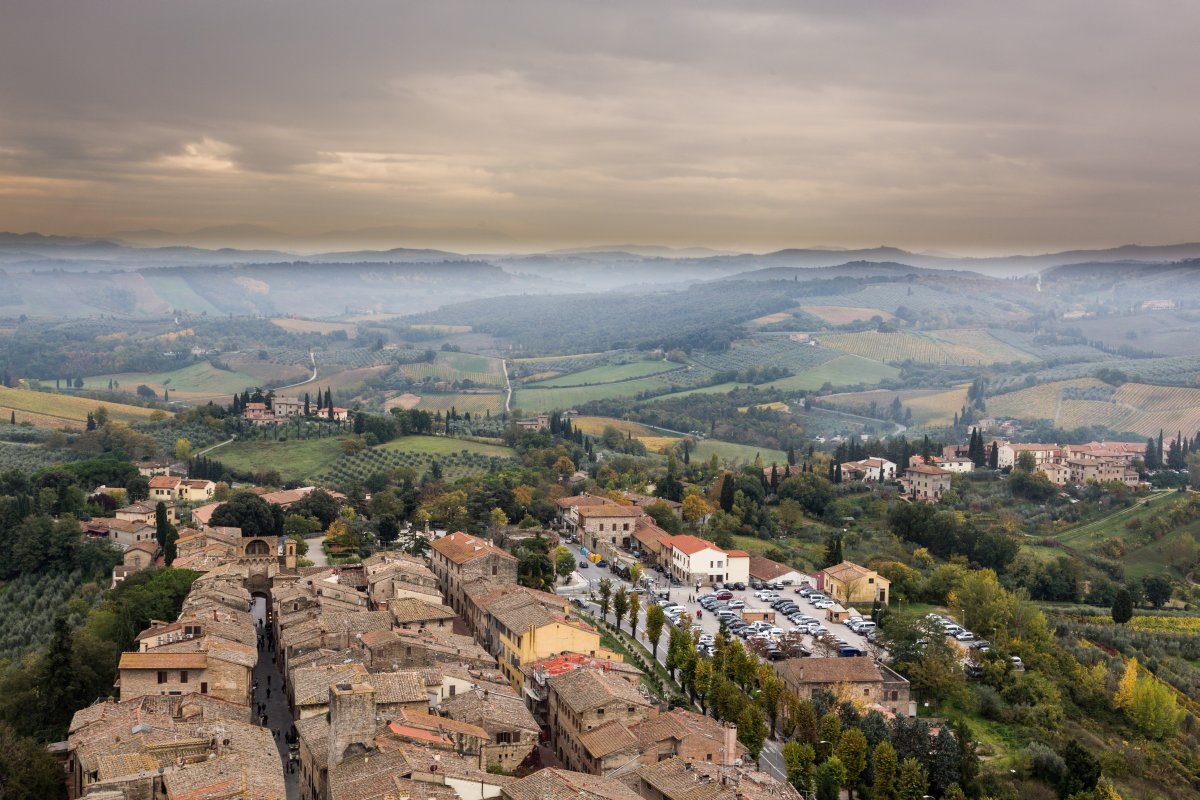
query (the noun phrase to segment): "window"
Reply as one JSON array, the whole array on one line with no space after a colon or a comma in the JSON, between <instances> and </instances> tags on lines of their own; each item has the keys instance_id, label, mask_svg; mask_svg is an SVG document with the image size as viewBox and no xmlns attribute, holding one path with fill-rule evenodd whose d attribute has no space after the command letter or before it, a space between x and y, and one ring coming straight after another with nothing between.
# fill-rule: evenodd
<instances>
[{"instance_id":1,"label":"window","mask_svg":"<svg viewBox=\"0 0 1200 800\"><path fill-rule=\"evenodd\" d=\"M157 672L157 684L165 684L167 681L167 672L161 670Z\"/></svg>"},{"instance_id":2,"label":"window","mask_svg":"<svg viewBox=\"0 0 1200 800\"><path fill-rule=\"evenodd\" d=\"M184 684L188 683L188 671L182 670L180 673L180 683Z\"/></svg>"},{"instance_id":3,"label":"window","mask_svg":"<svg viewBox=\"0 0 1200 800\"><path fill-rule=\"evenodd\" d=\"M208 694L208 682L201 682L200 687L200 694Z\"/></svg>"},{"instance_id":4,"label":"window","mask_svg":"<svg viewBox=\"0 0 1200 800\"><path fill-rule=\"evenodd\" d=\"M870 688L864 688L863 692L864 696L869 696L870 692Z\"/></svg>"},{"instance_id":5,"label":"window","mask_svg":"<svg viewBox=\"0 0 1200 800\"><path fill-rule=\"evenodd\" d=\"M605 708L598 708L596 714L597 712L597 716L604 716L605 712Z\"/></svg>"},{"instance_id":6,"label":"window","mask_svg":"<svg viewBox=\"0 0 1200 800\"><path fill-rule=\"evenodd\" d=\"M492 565L491 569L491 573L494 577L495 576L497 575L498 569L496 565Z\"/></svg>"},{"instance_id":7,"label":"window","mask_svg":"<svg viewBox=\"0 0 1200 800\"><path fill-rule=\"evenodd\" d=\"M456 694L456 687L453 683L449 687L449 696L453 698Z\"/></svg>"}]
</instances>

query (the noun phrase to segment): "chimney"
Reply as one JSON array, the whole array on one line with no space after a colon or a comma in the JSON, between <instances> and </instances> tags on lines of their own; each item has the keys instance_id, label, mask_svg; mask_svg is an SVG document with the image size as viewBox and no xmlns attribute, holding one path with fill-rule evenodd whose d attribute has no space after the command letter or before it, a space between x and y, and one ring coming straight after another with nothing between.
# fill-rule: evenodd
<instances>
[{"instance_id":1,"label":"chimney","mask_svg":"<svg viewBox=\"0 0 1200 800\"><path fill-rule=\"evenodd\" d=\"M330 767L341 763L349 751L369 750L372 746L376 730L376 711L375 690L369 683L339 683L330 685L329 710L328 763Z\"/></svg>"},{"instance_id":2,"label":"chimney","mask_svg":"<svg viewBox=\"0 0 1200 800\"><path fill-rule=\"evenodd\" d=\"M724 761L723 766L733 766L737 758L737 726L732 723L726 723L724 727Z\"/></svg>"}]
</instances>

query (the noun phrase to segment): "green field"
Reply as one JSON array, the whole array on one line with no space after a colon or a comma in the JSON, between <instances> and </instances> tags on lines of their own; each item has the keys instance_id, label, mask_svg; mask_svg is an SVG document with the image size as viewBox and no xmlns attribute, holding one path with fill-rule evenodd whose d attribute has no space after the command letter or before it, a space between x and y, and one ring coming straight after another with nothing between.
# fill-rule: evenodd
<instances>
[{"instance_id":1,"label":"green field","mask_svg":"<svg viewBox=\"0 0 1200 800\"><path fill-rule=\"evenodd\" d=\"M251 440L237 442L214 449L210 457L237 471L250 472L272 469L278 470L284 481L302 481L313 480L327 472L343 455L339 447L345 436L318 439L279 441ZM375 449L387 452L411 452L432 455L446 455L463 451L491 457L513 457L511 449L501 446L445 437L425 436L409 436L394 440Z\"/></svg>"},{"instance_id":2,"label":"green field","mask_svg":"<svg viewBox=\"0 0 1200 800\"><path fill-rule=\"evenodd\" d=\"M115 380L123 391L133 392L142 383L157 391L160 395L164 388L186 395L200 395L207 396L228 395L261 385L261 381L245 373L216 369L208 361L194 363L177 370L154 373L122 373L89 377L86 382L97 387L106 386L109 380Z\"/></svg>"},{"instance_id":3,"label":"green field","mask_svg":"<svg viewBox=\"0 0 1200 800\"><path fill-rule=\"evenodd\" d=\"M500 457L511 457L515 454L511 448L497 444L492 444L448 437L415 435L396 439L379 446L377 450L413 452L441 455L460 452L464 450L482 455Z\"/></svg>"},{"instance_id":4,"label":"green field","mask_svg":"<svg viewBox=\"0 0 1200 800\"><path fill-rule=\"evenodd\" d=\"M457 413L469 413L473 415L485 415L488 411L493 416L497 415L503 410L505 397L504 393L459 393L457 394L430 394L422 395L416 407L429 412L444 412L454 408Z\"/></svg>"},{"instance_id":5,"label":"green field","mask_svg":"<svg viewBox=\"0 0 1200 800\"><path fill-rule=\"evenodd\" d=\"M401 369L406 375L415 380L429 378L451 382L465 380L470 380L481 386L503 387L504 383L504 374L501 360L467 353L438 352L434 362L430 363L421 362L401 365Z\"/></svg>"},{"instance_id":6,"label":"green field","mask_svg":"<svg viewBox=\"0 0 1200 800\"><path fill-rule=\"evenodd\" d=\"M692 448L690 457L694 461L707 461L715 453L719 459L740 464L752 464L756 456L761 458L766 467L772 463L787 464L787 457L784 451L706 439L698 441Z\"/></svg>"},{"instance_id":7,"label":"green field","mask_svg":"<svg viewBox=\"0 0 1200 800\"><path fill-rule=\"evenodd\" d=\"M194 290L182 276L174 274L172 270L153 270L142 274L145 281L161 299L175 309L186 310L192 313L206 313L222 317L222 311L211 304Z\"/></svg>"},{"instance_id":8,"label":"green field","mask_svg":"<svg viewBox=\"0 0 1200 800\"><path fill-rule=\"evenodd\" d=\"M677 363L660 361L640 361L624 364L606 365L564 375L530 384L531 388L547 387L547 388L580 386L611 383L639 378L679 368Z\"/></svg>"},{"instance_id":9,"label":"green field","mask_svg":"<svg viewBox=\"0 0 1200 800\"><path fill-rule=\"evenodd\" d=\"M682 397L695 394L725 394L737 388L742 388L751 385L733 382L724 383L684 390L666 395L646 399L639 402L650 402L667 398L673 398Z\"/></svg>"},{"instance_id":10,"label":"green field","mask_svg":"<svg viewBox=\"0 0 1200 800\"><path fill-rule=\"evenodd\" d=\"M573 408L591 401L620 397L632 397L642 392L660 390L668 386L664 381L651 377L647 377L614 383L572 388L521 388L515 392L513 406L527 412L539 412Z\"/></svg>"},{"instance_id":11,"label":"green field","mask_svg":"<svg viewBox=\"0 0 1200 800\"><path fill-rule=\"evenodd\" d=\"M835 387L856 385L860 384L875 385L884 380L899 378L900 369L870 359L855 355L848 355L839 357L820 365L791 376L765 384L765 388L777 389L787 391L807 391L818 390L827 383Z\"/></svg>"}]
</instances>

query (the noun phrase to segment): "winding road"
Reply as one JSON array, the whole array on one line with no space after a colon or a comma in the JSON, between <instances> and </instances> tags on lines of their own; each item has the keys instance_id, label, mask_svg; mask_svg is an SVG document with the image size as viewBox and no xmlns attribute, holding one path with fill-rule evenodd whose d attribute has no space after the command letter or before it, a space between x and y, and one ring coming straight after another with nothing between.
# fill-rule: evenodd
<instances>
[{"instance_id":1,"label":"winding road","mask_svg":"<svg viewBox=\"0 0 1200 800\"><path fill-rule=\"evenodd\" d=\"M310 377L303 381L275 388L278 390L289 389L308 384L316 380L318 370L315 361L315 354L311 349L309 353L312 367L312 373Z\"/></svg>"}]
</instances>

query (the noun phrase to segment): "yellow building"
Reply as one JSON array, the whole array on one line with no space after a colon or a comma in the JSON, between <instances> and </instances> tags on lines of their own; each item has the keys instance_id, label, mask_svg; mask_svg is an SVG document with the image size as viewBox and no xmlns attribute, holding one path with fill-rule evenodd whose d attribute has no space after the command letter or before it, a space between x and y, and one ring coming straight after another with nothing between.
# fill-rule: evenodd
<instances>
[{"instance_id":1,"label":"yellow building","mask_svg":"<svg viewBox=\"0 0 1200 800\"><path fill-rule=\"evenodd\" d=\"M844 561L838 565L819 571L816 576L817 588L826 593L830 598L844 606L855 604L871 604L877 599L885 606L889 600L890 581L871 570L848 561Z\"/></svg>"},{"instance_id":2,"label":"yellow building","mask_svg":"<svg viewBox=\"0 0 1200 800\"><path fill-rule=\"evenodd\" d=\"M536 597L522 593L506 597L497 604L504 606L491 609L488 636L488 649L497 659L500 667L514 689L519 691L524 679L521 667L566 652L580 653L599 660L621 661L621 656L601 647L599 632L577 617L570 614L567 606L549 607Z\"/></svg>"}]
</instances>

